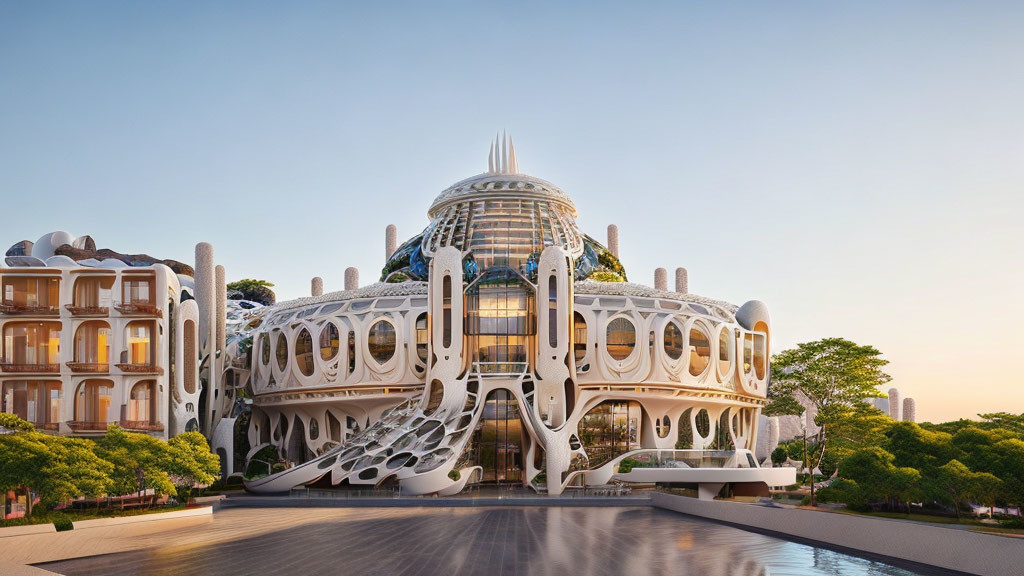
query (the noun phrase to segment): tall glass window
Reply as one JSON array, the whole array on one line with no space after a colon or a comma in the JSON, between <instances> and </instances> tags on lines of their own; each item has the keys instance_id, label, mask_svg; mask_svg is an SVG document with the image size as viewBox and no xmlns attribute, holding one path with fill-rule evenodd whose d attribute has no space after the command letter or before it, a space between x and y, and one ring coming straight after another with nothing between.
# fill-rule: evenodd
<instances>
[{"instance_id":1,"label":"tall glass window","mask_svg":"<svg viewBox=\"0 0 1024 576\"><path fill-rule=\"evenodd\" d=\"M155 422L156 416L156 406L155 381L147 380L138 383L134 385L131 391L127 410L128 420L134 422L150 424Z\"/></svg>"},{"instance_id":2,"label":"tall glass window","mask_svg":"<svg viewBox=\"0 0 1024 576\"><path fill-rule=\"evenodd\" d=\"M417 356L422 362L426 362L428 358L428 354L429 334L427 317L427 313L421 313L418 317L415 324L416 334L416 350Z\"/></svg>"},{"instance_id":3,"label":"tall glass window","mask_svg":"<svg viewBox=\"0 0 1024 576\"><path fill-rule=\"evenodd\" d=\"M748 333L744 334L743 343L744 346L743 353L744 374L748 374L751 372L753 360L753 335Z\"/></svg>"},{"instance_id":4,"label":"tall glass window","mask_svg":"<svg viewBox=\"0 0 1024 576\"><path fill-rule=\"evenodd\" d=\"M582 362L586 355L588 342L588 332L585 318L579 312L574 312L574 354L575 360L578 366Z\"/></svg>"},{"instance_id":5,"label":"tall glass window","mask_svg":"<svg viewBox=\"0 0 1024 576\"><path fill-rule=\"evenodd\" d=\"M578 427L580 440L588 454L590 469L598 467L627 452L640 448L641 434L640 426L641 418L641 409L638 402L606 401L591 410L581 419Z\"/></svg>"},{"instance_id":6,"label":"tall glass window","mask_svg":"<svg viewBox=\"0 0 1024 576\"><path fill-rule=\"evenodd\" d=\"M321 331L319 340L320 352L321 358L325 361L329 361L336 357L340 348L340 338L338 328L332 323L328 322Z\"/></svg>"},{"instance_id":7,"label":"tall glass window","mask_svg":"<svg viewBox=\"0 0 1024 576\"><path fill-rule=\"evenodd\" d=\"M306 376L312 376L314 367L312 336L306 328L302 328L297 335L295 346L295 354L298 368L301 373Z\"/></svg>"},{"instance_id":8,"label":"tall glass window","mask_svg":"<svg viewBox=\"0 0 1024 576\"><path fill-rule=\"evenodd\" d=\"M756 332L753 336L753 362L756 378L761 379L765 378L766 358L766 335Z\"/></svg>"},{"instance_id":9,"label":"tall glass window","mask_svg":"<svg viewBox=\"0 0 1024 576\"><path fill-rule=\"evenodd\" d=\"M381 319L377 321L371 326L368 336L368 347L370 354L379 364L383 364L387 362L393 357L397 347L396 331L393 325L389 321Z\"/></svg>"},{"instance_id":10,"label":"tall glass window","mask_svg":"<svg viewBox=\"0 0 1024 576\"><path fill-rule=\"evenodd\" d=\"M606 335L608 353L616 360L623 360L629 357L635 347L636 341L636 330L634 325L629 319L622 317L613 319L608 325Z\"/></svg>"},{"instance_id":11,"label":"tall glass window","mask_svg":"<svg viewBox=\"0 0 1024 576\"><path fill-rule=\"evenodd\" d=\"M126 364L151 365L155 364L153 337L153 323L148 321L133 321L128 324L127 329L127 343L128 347Z\"/></svg>"},{"instance_id":12,"label":"tall glass window","mask_svg":"<svg viewBox=\"0 0 1024 576\"><path fill-rule=\"evenodd\" d=\"M87 380L79 385L75 400L75 421L92 424L91 429L105 429L107 422L111 419L113 383L106 380Z\"/></svg>"},{"instance_id":13,"label":"tall glass window","mask_svg":"<svg viewBox=\"0 0 1024 576\"><path fill-rule=\"evenodd\" d=\"M523 454L522 423L518 404L513 394L506 389L496 389L487 396L481 417L474 432L471 449L475 454L475 463L483 468L483 482L522 482Z\"/></svg>"},{"instance_id":14,"label":"tall glass window","mask_svg":"<svg viewBox=\"0 0 1024 576\"><path fill-rule=\"evenodd\" d=\"M664 349L667 356L673 360L677 360L682 357L683 349L683 335L678 325L674 322L670 321L665 328L664 339Z\"/></svg>"},{"instance_id":15,"label":"tall glass window","mask_svg":"<svg viewBox=\"0 0 1024 576\"><path fill-rule=\"evenodd\" d=\"M288 350L287 339L284 333L279 333L277 337L276 354L276 359L279 369L283 371L287 367L288 357Z\"/></svg>"},{"instance_id":16,"label":"tall glass window","mask_svg":"<svg viewBox=\"0 0 1024 576\"><path fill-rule=\"evenodd\" d=\"M719 331L719 343L718 358L719 372L724 375L728 373L731 367L730 348L730 342L732 335L731 331L727 327Z\"/></svg>"},{"instance_id":17,"label":"tall glass window","mask_svg":"<svg viewBox=\"0 0 1024 576\"><path fill-rule=\"evenodd\" d=\"M483 372L498 373L515 373L522 372L529 360L529 336L536 334L533 291L523 284L515 273L507 270L492 270L468 290L465 332L472 338L471 343L478 369Z\"/></svg>"},{"instance_id":18,"label":"tall glass window","mask_svg":"<svg viewBox=\"0 0 1024 576\"><path fill-rule=\"evenodd\" d=\"M78 363L95 364L108 364L110 359L110 352L111 330L106 322L98 321L91 321L83 323L76 331L74 350L74 361Z\"/></svg>"},{"instance_id":19,"label":"tall glass window","mask_svg":"<svg viewBox=\"0 0 1024 576\"><path fill-rule=\"evenodd\" d=\"M442 318L443 346L446 348L450 347L452 342L452 280L450 275L445 275L442 284Z\"/></svg>"},{"instance_id":20,"label":"tall glass window","mask_svg":"<svg viewBox=\"0 0 1024 576\"><path fill-rule=\"evenodd\" d=\"M553 275L549 277L549 284L548 311L549 345L553 348L557 347L558 343L558 322L557 299L557 278Z\"/></svg>"},{"instance_id":21,"label":"tall glass window","mask_svg":"<svg viewBox=\"0 0 1024 576\"><path fill-rule=\"evenodd\" d=\"M689 339L690 359L688 371L693 376L698 376L704 373L707 368L710 361L711 353L711 348L710 339L707 333L700 327L695 325L690 328Z\"/></svg>"}]
</instances>

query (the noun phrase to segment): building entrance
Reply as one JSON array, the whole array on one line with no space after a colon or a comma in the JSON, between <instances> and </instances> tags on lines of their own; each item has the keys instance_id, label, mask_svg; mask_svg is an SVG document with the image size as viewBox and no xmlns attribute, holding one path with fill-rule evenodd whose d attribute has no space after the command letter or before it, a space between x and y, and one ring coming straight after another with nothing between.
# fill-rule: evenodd
<instances>
[{"instance_id":1,"label":"building entrance","mask_svg":"<svg viewBox=\"0 0 1024 576\"><path fill-rule=\"evenodd\" d=\"M485 483L521 483L523 479L523 445L521 416L517 400L509 390L499 389L491 392L485 401L482 414L473 435L472 442L475 464L481 466L483 470L481 481Z\"/></svg>"}]
</instances>

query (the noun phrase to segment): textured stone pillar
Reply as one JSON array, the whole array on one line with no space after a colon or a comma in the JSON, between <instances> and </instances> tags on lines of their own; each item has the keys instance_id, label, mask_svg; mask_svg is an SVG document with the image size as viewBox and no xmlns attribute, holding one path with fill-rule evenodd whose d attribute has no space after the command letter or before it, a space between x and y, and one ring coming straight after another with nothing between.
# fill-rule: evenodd
<instances>
[{"instance_id":1,"label":"textured stone pillar","mask_svg":"<svg viewBox=\"0 0 1024 576\"><path fill-rule=\"evenodd\" d=\"M607 227L607 246L610 252L617 258L619 257L619 234L617 226L612 224Z\"/></svg>"},{"instance_id":2,"label":"textured stone pillar","mask_svg":"<svg viewBox=\"0 0 1024 576\"><path fill-rule=\"evenodd\" d=\"M216 350L223 350L226 346L226 272L224 266L219 265L215 267L215 302Z\"/></svg>"},{"instance_id":3,"label":"textured stone pillar","mask_svg":"<svg viewBox=\"0 0 1024 576\"><path fill-rule=\"evenodd\" d=\"M199 311L199 334L200 350L206 350L211 344L211 323L215 306L214 287L215 280L214 275L214 254L212 244L201 242L195 246L195 298Z\"/></svg>"},{"instance_id":4,"label":"textured stone pillar","mask_svg":"<svg viewBox=\"0 0 1024 576\"><path fill-rule=\"evenodd\" d=\"M654 289L662 291L667 291L668 282L667 269L660 267L655 269L654 276Z\"/></svg>"},{"instance_id":5,"label":"textured stone pillar","mask_svg":"<svg viewBox=\"0 0 1024 576\"><path fill-rule=\"evenodd\" d=\"M888 392L889 398L889 415L891 419L898 421L901 419L900 410L901 406L900 401L900 395L898 389L894 388L890 388Z\"/></svg>"},{"instance_id":6,"label":"textured stone pillar","mask_svg":"<svg viewBox=\"0 0 1024 576\"><path fill-rule=\"evenodd\" d=\"M357 268L353 267L350 267L345 269L344 278L344 289L347 291L355 290L359 288L359 273Z\"/></svg>"},{"instance_id":7,"label":"textured stone pillar","mask_svg":"<svg viewBox=\"0 0 1024 576\"><path fill-rule=\"evenodd\" d=\"M686 268L680 267L675 270L675 291L679 293L688 294L688 273Z\"/></svg>"},{"instance_id":8,"label":"textured stone pillar","mask_svg":"<svg viewBox=\"0 0 1024 576\"><path fill-rule=\"evenodd\" d=\"M903 400L903 412L902 417L903 421L916 423L916 403L914 398L908 397Z\"/></svg>"},{"instance_id":9,"label":"textured stone pillar","mask_svg":"<svg viewBox=\"0 0 1024 576\"><path fill-rule=\"evenodd\" d=\"M391 258L397 248L397 227L390 223L386 228L385 249L386 247L386 260Z\"/></svg>"},{"instance_id":10,"label":"textured stone pillar","mask_svg":"<svg viewBox=\"0 0 1024 576\"><path fill-rule=\"evenodd\" d=\"M323 279L320 277L313 277L311 281L311 296L316 297L322 296L323 292Z\"/></svg>"}]
</instances>

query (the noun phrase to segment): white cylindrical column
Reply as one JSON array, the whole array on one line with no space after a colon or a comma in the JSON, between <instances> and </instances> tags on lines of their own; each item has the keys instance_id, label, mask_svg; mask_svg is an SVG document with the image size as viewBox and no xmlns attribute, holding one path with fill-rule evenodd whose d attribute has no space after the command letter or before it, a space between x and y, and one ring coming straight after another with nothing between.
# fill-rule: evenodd
<instances>
[{"instance_id":1,"label":"white cylindrical column","mask_svg":"<svg viewBox=\"0 0 1024 576\"><path fill-rule=\"evenodd\" d=\"M200 350L205 352L212 343L211 329L215 305L214 287L215 283L213 258L214 258L213 248L211 244L202 241L195 246L195 297L199 312L199 326Z\"/></svg>"},{"instance_id":2,"label":"white cylindrical column","mask_svg":"<svg viewBox=\"0 0 1024 576\"><path fill-rule=\"evenodd\" d=\"M675 291L679 293L688 294L688 273L686 268L678 267L675 271Z\"/></svg>"},{"instance_id":3,"label":"white cylindrical column","mask_svg":"<svg viewBox=\"0 0 1024 576\"><path fill-rule=\"evenodd\" d=\"M655 269L654 276L654 289L662 291L667 291L667 279L668 281L667 270L664 268L660 267Z\"/></svg>"},{"instance_id":4,"label":"white cylindrical column","mask_svg":"<svg viewBox=\"0 0 1024 576\"><path fill-rule=\"evenodd\" d=\"M891 419L898 421L901 419L900 409L901 407L899 390L895 388L891 388L888 392L889 398L889 415Z\"/></svg>"},{"instance_id":5,"label":"white cylindrical column","mask_svg":"<svg viewBox=\"0 0 1024 576\"><path fill-rule=\"evenodd\" d=\"M916 403L914 398L908 397L903 400L903 412L902 417L903 421L916 423Z\"/></svg>"},{"instance_id":6,"label":"white cylindrical column","mask_svg":"<svg viewBox=\"0 0 1024 576\"><path fill-rule=\"evenodd\" d=\"M619 257L619 234L617 226L611 223L607 228L607 246L610 252L617 258Z\"/></svg>"},{"instance_id":7,"label":"white cylindrical column","mask_svg":"<svg viewBox=\"0 0 1024 576\"><path fill-rule=\"evenodd\" d=\"M353 267L350 267L345 269L344 278L344 289L347 291L355 290L359 288L359 273L357 268Z\"/></svg>"},{"instance_id":8,"label":"white cylindrical column","mask_svg":"<svg viewBox=\"0 0 1024 576\"><path fill-rule=\"evenodd\" d=\"M385 241L386 257L385 255L386 260L391 258L397 248L397 227L393 224L389 224L386 228Z\"/></svg>"},{"instance_id":9,"label":"white cylindrical column","mask_svg":"<svg viewBox=\"0 0 1024 576\"><path fill-rule=\"evenodd\" d=\"M311 281L311 296L316 297L320 297L323 293L323 279L320 277L313 277Z\"/></svg>"},{"instance_id":10,"label":"white cylindrical column","mask_svg":"<svg viewBox=\"0 0 1024 576\"><path fill-rule=\"evenodd\" d=\"M215 268L215 287L216 291L215 300L216 350L225 350L226 344L226 272L224 266L218 264Z\"/></svg>"}]
</instances>

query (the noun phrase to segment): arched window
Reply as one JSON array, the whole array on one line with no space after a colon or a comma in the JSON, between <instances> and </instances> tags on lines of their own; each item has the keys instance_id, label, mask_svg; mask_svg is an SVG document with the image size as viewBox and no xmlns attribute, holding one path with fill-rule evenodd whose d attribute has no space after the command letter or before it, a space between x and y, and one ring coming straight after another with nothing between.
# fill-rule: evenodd
<instances>
[{"instance_id":1,"label":"arched window","mask_svg":"<svg viewBox=\"0 0 1024 576\"><path fill-rule=\"evenodd\" d=\"M666 415L661 418L655 420L656 426L656 432L659 438L663 438L667 437L671 429L671 419Z\"/></svg>"},{"instance_id":2,"label":"arched window","mask_svg":"<svg viewBox=\"0 0 1024 576\"><path fill-rule=\"evenodd\" d=\"M588 342L587 341L588 332L585 318L578 312L574 312L574 325L573 329L574 341L574 355L577 365L584 360L586 355Z\"/></svg>"},{"instance_id":3,"label":"arched window","mask_svg":"<svg viewBox=\"0 0 1024 576\"><path fill-rule=\"evenodd\" d=\"M428 350L429 336L427 315L425 312L420 314L417 318L415 326L416 330L416 350L417 356L422 362L426 362L428 357Z\"/></svg>"},{"instance_id":4,"label":"arched window","mask_svg":"<svg viewBox=\"0 0 1024 576\"><path fill-rule=\"evenodd\" d=\"M340 348L340 343L339 332L336 326L332 323L328 322L321 331L319 341L320 353L322 360L329 361L336 357Z\"/></svg>"},{"instance_id":5,"label":"arched window","mask_svg":"<svg viewBox=\"0 0 1024 576\"><path fill-rule=\"evenodd\" d=\"M314 418L310 418L309 425L309 436L311 440L317 440L319 437L319 426L318 421Z\"/></svg>"},{"instance_id":6,"label":"arched window","mask_svg":"<svg viewBox=\"0 0 1024 576\"><path fill-rule=\"evenodd\" d=\"M579 437L589 457L589 464L592 469L598 467L624 453L640 448L641 436L641 405L634 401L610 401L603 402L588 412L578 423Z\"/></svg>"},{"instance_id":7,"label":"arched window","mask_svg":"<svg viewBox=\"0 0 1024 576\"><path fill-rule=\"evenodd\" d=\"M261 355L261 361L264 366L268 366L270 362L271 350L269 334L264 333L260 335L261 345L260 343Z\"/></svg>"},{"instance_id":8,"label":"arched window","mask_svg":"<svg viewBox=\"0 0 1024 576\"><path fill-rule=\"evenodd\" d=\"M105 430L112 413L112 401L113 383L107 380L87 380L78 386L75 399L74 419L78 426L72 426L76 428L90 430Z\"/></svg>"},{"instance_id":9,"label":"arched window","mask_svg":"<svg viewBox=\"0 0 1024 576\"><path fill-rule=\"evenodd\" d=\"M664 334L664 350L667 356L673 360L677 360L682 357L683 349L683 334L676 322L670 321L666 326Z\"/></svg>"},{"instance_id":10,"label":"arched window","mask_svg":"<svg viewBox=\"0 0 1024 576\"><path fill-rule=\"evenodd\" d=\"M283 371L286 368L288 359L288 349L286 335L282 332L277 335L276 355L276 359L279 369Z\"/></svg>"},{"instance_id":11,"label":"arched window","mask_svg":"<svg viewBox=\"0 0 1024 576\"><path fill-rule=\"evenodd\" d=\"M155 422L157 413L156 404L155 382L151 380L147 380L135 384L131 390L127 411L129 421L137 423L150 424Z\"/></svg>"},{"instance_id":12,"label":"arched window","mask_svg":"<svg viewBox=\"0 0 1024 576\"><path fill-rule=\"evenodd\" d=\"M301 373L306 376L312 376L314 366L312 337L306 328L302 328L298 333L295 344L295 355L298 368Z\"/></svg>"},{"instance_id":13,"label":"arched window","mask_svg":"<svg viewBox=\"0 0 1024 576\"><path fill-rule=\"evenodd\" d=\"M183 324L183 351L184 355L183 362L184 370L183 379L185 392L193 395L196 391L196 364L198 354L196 348L196 331L195 322L191 320L186 320ZM269 343L265 334L263 337L263 344L266 348L267 359L264 363L269 362Z\"/></svg>"},{"instance_id":14,"label":"arched window","mask_svg":"<svg viewBox=\"0 0 1024 576\"><path fill-rule=\"evenodd\" d=\"M730 349L731 331L727 328L722 328L719 333L719 343L718 358L719 372L723 375L727 375L731 367Z\"/></svg>"},{"instance_id":15,"label":"arched window","mask_svg":"<svg viewBox=\"0 0 1024 576\"><path fill-rule=\"evenodd\" d=\"M557 346L558 328L557 298L558 294L557 285L557 279L553 269L552 274L549 278L549 293L548 302L549 306L548 331L549 345L553 348Z\"/></svg>"},{"instance_id":16,"label":"arched window","mask_svg":"<svg viewBox=\"0 0 1024 576\"><path fill-rule=\"evenodd\" d=\"M349 368L348 373L350 374L354 373L356 362L356 355L355 336L354 331L349 331L347 340L348 358L348 362Z\"/></svg>"},{"instance_id":17,"label":"arched window","mask_svg":"<svg viewBox=\"0 0 1024 576\"><path fill-rule=\"evenodd\" d=\"M695 324L691 328L689 334L689 346L690 352L689 373L693 376L699 376L704 373L709 364L711 352L710 347L710 338L703 328Z\"/></svg>"},{"instance_id":18,"label":"arched window","mask_svg":"<svg viewBox=\"0 0 1024 576\"><path fill-rule=\"evenodd\" d=\"M748 374L751 372L753 360L753 334L745 333L743 339L743 358L744 374Z\"/></svg>"},{"instance_id":19,"label":"arched window","mask_svg":"<svg viewBox=\"0 0 1024 576\"><path fill-rule=\"evenodd\" d=\"M108 365L110 358L110 351L111 331L108 324L102 321L89 321L80 325L75 334L74 347L74 362L83 364Z\"/></svg>"},{"instance_id":20,"label":"arched window","mask_svg":"<svg viewBox=\"0 0 1024 576\"><path fill-rule=\"evenodd\" d=\"M764 334L756 333L753 336L753 362L756 378L761 379L765 378L766 360L766 337Z\"/></svg>"},{"instance_id":21,"label":"arched window","mask_svg":"<svg viewBox=\"0 0 1024 576\"><path fill-rule=\"evenodd\" d=\"M450 347L452 342L452 281L450 275L445 275L442 282L442 318L443 340L443 346L446 348Z\"/></svg>"},{"instance_id":22,"label":"arched window","mask_svg":"<svg viewBox=\"0 0 1024 576\"><path fill-rule=\"evenodd\" d=\"M424 415L429 416L433 414L441 404L444 395L444 391L442 382L436 379L431 382L430 387L427 405L424 409Z\"/></svg>"},{"instance_id":23,"label":"arched window","mask_svg":"<svg viewBox=\"0 0 1024 576\"><path fill-rule=\"evenodd\" d=\"M368 336L368 346L370 354L378 363L383 364L390 360L394 355L397 345L395 328L388 320L380 319L371 326Z\"/></svg>"},{"instance_id":24,"label":"arched window","mask_svg":"<svg viewBox=\"0 0 1024 576\"><path fill-rule=\"evenodd\" d=\"M153 334L153 321L133 321L128 324L126 329L127 337L127 350L123 359L123 363L138 365L151 365L155 364Z\"/></svg>"},{"instance_id":25,"label":"arched window","mask_svg":"<svg viewBox=\"0 0 1024 576\"><path fill-rule=\"evenodd\" d=\"M606 335L607 349L612 358L616 360L623 360L629 357L635 347L636 341L636 330L634 324L628 319L624 317L614 318L608 325Z\"/></svg>"}]
</instances>

